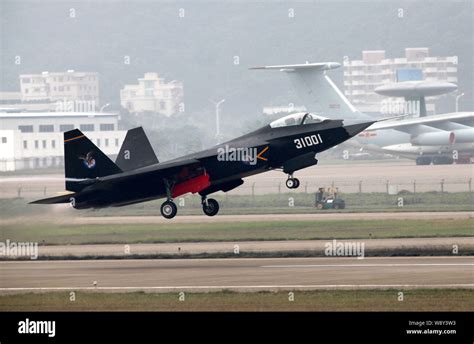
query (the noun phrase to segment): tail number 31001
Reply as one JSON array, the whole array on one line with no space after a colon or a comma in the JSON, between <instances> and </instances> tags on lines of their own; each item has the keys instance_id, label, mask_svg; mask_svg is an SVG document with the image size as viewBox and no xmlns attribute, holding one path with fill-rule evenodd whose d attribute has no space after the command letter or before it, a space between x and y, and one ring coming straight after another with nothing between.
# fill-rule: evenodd
<instances>
[{"instance_id":1,"label":"tail number 31001","mask_svg":"<svg viewBox=\"0 0 474 344\"><path fill-rule=\"evenodd\" d=\"M300 149L312 146L317 145L323 142L322 138L321 138L320 134L316 134L318 135L305 136L305 137L295 139L294 141L297 149Z\"/></svg>"}]
</instances>

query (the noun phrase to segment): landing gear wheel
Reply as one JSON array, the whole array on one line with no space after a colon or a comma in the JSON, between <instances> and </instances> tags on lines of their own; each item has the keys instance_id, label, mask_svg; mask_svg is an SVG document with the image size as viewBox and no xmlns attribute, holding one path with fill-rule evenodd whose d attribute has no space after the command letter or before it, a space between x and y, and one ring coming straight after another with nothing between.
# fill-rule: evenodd
<instances>
[{"instance_id":1,"label":"landing gear wheel","mask_svg":"<svg viewBox=\"0 0 474 344\"><path fill-rule=\"evenodd\" d=\"M299 179L295 178L294 179L295 184L294 187L295 189L299 187L300 186L300 182Z\"/></svg>"},{"instance_id":2,"label":"landing gear wheel","mask_svg":"<svg viewBox=\"0 0 474 344\"><path fill-rule=\"evenodd\" d=\"M299 187L300 183L300 181L296 178L289 178L286 180L286 184L287 188L291 189L295 189Z\"/></svg>"},{"instance_id":3,"label":"landing gear wheel","mask_svg":"<svg viewBox=\"0 0 474 344\"><path fill-rule=\"evenodd\" d=\"M161 212L162 216L168 219L170 219L176 216L177 212L177 207L175 203L171 201L165 201L161 206Z\"/></svg>"},{"instance_id":4,"label":"landing gear wheel","mask_svg":"<svg viewBox=\"0 0 474 344\"><path fill-rule=\"evenodd\" d=\"M217 214L219 210L219 204L216 200L211 198L211 199L204 200L202 204L203 210L204 213L209 216L213 216Z\"/></svg>"}]
</instances>

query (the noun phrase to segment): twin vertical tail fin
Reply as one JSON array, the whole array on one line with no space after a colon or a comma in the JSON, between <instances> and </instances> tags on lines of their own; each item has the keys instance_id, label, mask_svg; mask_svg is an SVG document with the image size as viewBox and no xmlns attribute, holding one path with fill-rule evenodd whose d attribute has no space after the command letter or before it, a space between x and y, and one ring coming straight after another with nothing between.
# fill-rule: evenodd
<instances>
[{"instance_id":1,"label":"twin vertical tail fin","mask_svg":"<svg viewBox=\"0 0 474 344\"><path fill-rule=\"evenodd\" d=\"M97 178L117 174L158 163L158 160L142 128L138 127L128 131L115 163L106 155L79 130L75 129L64 133L64 162L65 166L66 190L77 192L82 190ZM43 204L68 203L70 198L70 194L35 201L30 203Z\"/></svg>"},{"instance_id":2,"label":"twin vertical tail fin","mask_svg":"<svg viewBox=\"0 0 474 344\"><path fill-rule=\"evenodd\" d=\"M128 171L156 164L159 162L147 137L142 127L138 127L128 131L119 153L115 162L122 171Z\"/></svg>"},{"instance_id":3,"label":"twin vertical tail fin","mask_svg":"<svg viewBox=\"0 0 474 344\"><path fill-rule=\"evenodd\" d=\"M66 186L66 190L75 191L80 191L84 186L84 182L88 179L94 179L98 177L102 177L122 172L122 170L79 130L75 130L64 132L64 157Z\"/></svg>"}]
</instances>

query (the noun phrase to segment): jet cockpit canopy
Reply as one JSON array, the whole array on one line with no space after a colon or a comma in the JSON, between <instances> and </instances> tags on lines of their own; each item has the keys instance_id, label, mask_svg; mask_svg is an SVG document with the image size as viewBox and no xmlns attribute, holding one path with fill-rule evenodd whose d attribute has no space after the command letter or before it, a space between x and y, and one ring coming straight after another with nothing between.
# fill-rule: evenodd
<instances>
[{"instance_id":1,"label":"jet cockpit canopy","mask_svg":"<svg viewBox=\"0 0 474 344\"><path fill-rule=\"evenodd\" d=\"M296 113L285 116L274 121L269 124L271 128L284 127L299 125L318 123L323 121L327 118L311 113L302 112Z\"/></svg>"}]
</instances>

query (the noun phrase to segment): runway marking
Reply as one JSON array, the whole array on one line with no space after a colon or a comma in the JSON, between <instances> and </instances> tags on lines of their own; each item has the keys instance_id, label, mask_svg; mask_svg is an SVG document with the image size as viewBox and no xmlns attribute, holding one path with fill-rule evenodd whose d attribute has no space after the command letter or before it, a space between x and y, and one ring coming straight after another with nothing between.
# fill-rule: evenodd
<instances>
[{"instance_id":1,"label":"runway marking","mask_svg":"<svg viewBox=\"0 0 474 344\"><path fill-rule=\"evenodd\" d=\"M433 288L474 288L474 284L379 284L344 284L340 285L274 285L240 286L236 285L230 286L160 286L114 287L20 287L0 288L0 292L3 291L60 291L83 290L93 290L97 291L116 290L199 290L204 290L208 289L213 290L228 289L232 289L236 290L241 289L327 289L350 288Z\"/></svg>"},{"instance_id":2,"label":"runway marking","mask_svg":"<svg viewBox=\"0 0 474 344\"><path fill-rule=\"evenodd\" d=\"M0 260L0 264L11 264L34 263L38 264L45 263L51 264L52 263L83 263L87 261L89 263L116 263L117 261L124 262L190 262L188 261L196 262L225 261L262 261L281 260L283 259L288 261L293 260L330 260L353 261L361 261L355 257L300 257L278 258L270 258L264 257L260 258L241 257L237 258L201 258L185 259L181 258L163 259L151 259L147 258L141 259L119 259L81 260L82 259L73 260ZM415 257L365 257L363 261L382 260L401 260L414 259L433 260L437 259L450 260L474 260L474 257L470 256L419 256ZM284 266L282 265L271 265L274 266ZM229 243L239 243L239 241ZM179 246L179 242L175 244Z\"/></svg>"},{"instance_id":3,"label":"runway marking","mask_svg":"<svg viewBox=\"0 0 474 344\"><path fill-rule=\"evenodd\" d=\"M401 267L406 266L410 267L423 266L474 266L474 263L405 263L407 264L399 263L389 263L387 264L319 264L297 265L271 265L261 266L261 268L296 268L329 267Z\"/></svg>"}]
</instances>

